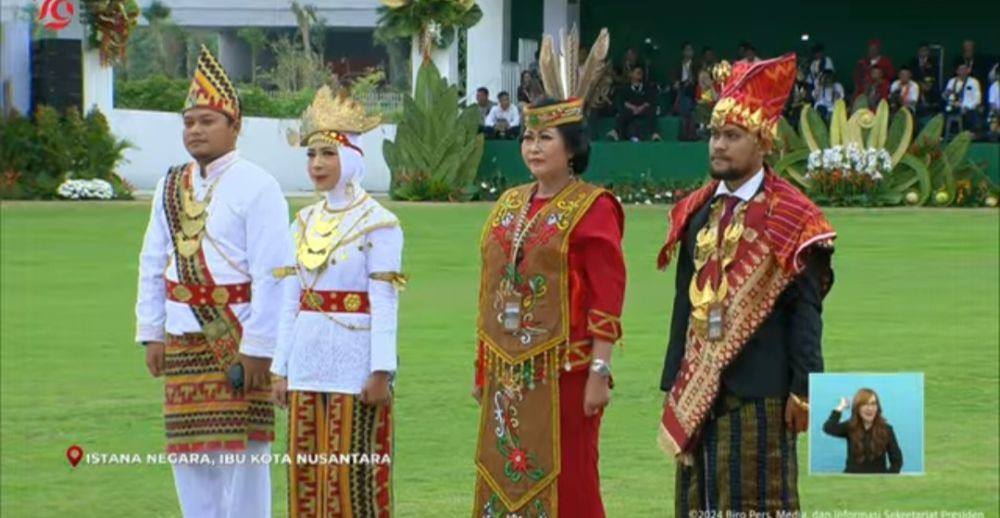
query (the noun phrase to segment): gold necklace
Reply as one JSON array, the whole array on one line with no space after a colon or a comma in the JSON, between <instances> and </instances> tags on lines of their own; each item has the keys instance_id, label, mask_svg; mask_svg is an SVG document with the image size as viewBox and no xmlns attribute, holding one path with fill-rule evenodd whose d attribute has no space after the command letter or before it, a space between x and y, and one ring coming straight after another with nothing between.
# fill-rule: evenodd
<instances>
[{"instance_id":1,"label":"gold necklace","mask_svg":"<svg viewBox=\"0 0 1000 518\"><path fill-rule=\"evenodd\" d=\"M729 287L726 270L735 259L736 251L745 228L744 224L746 203L741 203L736 206L729 225L724 232L721 247L721 256L718 234L724 206L720 199L712 207L708 225L699 231L696 239L695 268L689 287L689 296L692 306L692 318L699 327L707 327L710 306L722 303L727 296ZM711 279L707 279L704 288L698 288L698 281L703 269L712 257L719 262L719 281L716 287Z\"/></svg>"},{"instance_id":2,"label":"gold necklace","mask_svg":"<svg viewBox=\"0 0 1000 518\"><path fill-rule=\"evenodd\" d=\"M310 212L309 216L299 232L297 257L301 264L311 271L325 266L331 254L341 247L342 243L350 236L351 231L364 221L375 208L371 207L359 216L344 234L332 230L326 236L320 235L311 235L309 221L313 219L314 212ZM336 243L332 243L332 237L341 236ZM317 213L316 217L321 218Z\"/></svg>"},{"instance_id":3,"label":"gold necklace","mask_svg":"<svg viewBox=\"0 0 1000 518\"><path fill-rule=\"evenodd\" d=\"M175 233L175 242L178 250L183 257L189 258L195 255L201 248L201 243L206 231L208 213L207 209L211 201L215 189L222 179L222 175L211 184L203 200L199 201L195 199L193 181L194 168L189 167L183 180L181 201L182 209L180 215L180 232Z\"/></svg>"}]
</instances>

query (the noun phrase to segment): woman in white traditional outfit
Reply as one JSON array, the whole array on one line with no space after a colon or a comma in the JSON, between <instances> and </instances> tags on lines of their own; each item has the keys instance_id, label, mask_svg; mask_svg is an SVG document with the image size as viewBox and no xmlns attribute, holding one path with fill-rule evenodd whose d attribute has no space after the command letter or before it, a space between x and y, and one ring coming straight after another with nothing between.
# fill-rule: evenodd
<instances>
[{"instance_id":1,"label":"woman in white traditional outfit","mask_svg":"<svg viewBox=\"0 0 1000 518\"><path fill-rule=\"evenodd\" d=\"M343 93L335 96L324 86L303 116L300 145L307 146L309 175L323 199L299 211L291 227L297 264L275 272L276 276L287 277L276 352L272 366L275 402L289 407L289 517L391 516L390 461L392 437L391 382L397 367L396 340L398 290L406 281L400 272L403 238L398 219L360 187L364 172L363 153L359 146L359 135L379 125L380 119L366 115L361 105Z\"/></svg>"}]
</instances>

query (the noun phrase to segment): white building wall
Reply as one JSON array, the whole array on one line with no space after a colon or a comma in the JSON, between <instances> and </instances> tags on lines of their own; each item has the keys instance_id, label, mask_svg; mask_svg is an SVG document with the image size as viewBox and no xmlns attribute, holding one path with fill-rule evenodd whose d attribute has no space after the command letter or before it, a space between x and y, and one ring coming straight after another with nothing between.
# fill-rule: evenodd
<instances>
[{"instance_id":1,"label":"white building wall","mask_svg":"<svg viewBox=\"0 0 1000 518\"><path fill-rule=\"evenodd\" d=\"M183 124L180 115L175 113L116 109L109 115L109 122L115 135L130 141L136 147L125 152L126 162L119 166L118 172L141 191L151 191L169 167L191 160L182 143ZM238 143L238 149L243 157L261 166L277 179L286 193L311 191L312 187L306 171L307 161L305 149L288 145L286 130L299 129L299 120L273 119L246 117L243 122L243 130ZM366 175L362 187L374 193L387 193L390 185L390 174L382 153L383 140L395 138L396 125L383 125L362 136L360 145L365 152Z\"/></svg>"},{"instance_id":2,"label":"white building wall","mask_svg":"<svg viewBox=\"0 0 1000 518\"><path fill-rule=\"evenodd\" d=\"M570 30L570 25L569 8L567 0L544 0L543 7L543 30L544 34L552 36L556 49L560 51L560 39L559 35L561 30Z\"/></svg>"},{"instance_id":3,"label":"white building wall","mask_svg":"<svg viewBox=\"0 0 1000 518\"><path fill-rule=\"evenodd\" d=\"M467 102L471 104L475 99L476 89L484 86L489 89L491 97L494 101L500 90L504 89L503 78L503 64L505 60L504 51L509 47L502 42L509 41L507 37L509 20L505 20L505 11L510 0L479 0L477 3L484 13L479 23L468 30L467 43L468 47L467 70ZM510 91L512 98L516 101L516 91Z\"/></svg>"}]
</instances>

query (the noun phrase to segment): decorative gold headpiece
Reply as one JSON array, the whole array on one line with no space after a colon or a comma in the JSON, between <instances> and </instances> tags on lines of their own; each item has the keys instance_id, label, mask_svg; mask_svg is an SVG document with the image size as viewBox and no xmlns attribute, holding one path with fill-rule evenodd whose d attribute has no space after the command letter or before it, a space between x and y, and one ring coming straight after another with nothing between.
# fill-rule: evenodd
<instances>
[{"instance_id":1,"label":"decorative gold headpiece","mask_svg":"<svg viewBox=\"0 0 1000 518\"><path fill-rule=\"evenodd\" d=\"M553 105L535 109L529 108L525 110L525 123L528 128L539 129L583 121L585 104L597 88L604 73L610 40L609 34L606 28L602 28L581 70L579 66L579 35L575 25L568 35L560 30L561 48L561 55L557 55L552 37L547 34L543 39L539 55L539 68L546 95L563 102Z\"/></svg>"},{"instance_id":2,"label":"decorative gold headpiece","mask_svg":"<svg viewBox=\"0 0 1000 518\"><path fill-rule=\"evenodd\" d=\"M381 116L367 114L363 105L349 95L346 89L340 89L335 95L329 86L323 86L317 91L311 104L301 115L301 130L296 134L292 134L290 140L297 141L299 145L306 146L317 141L321 141L336 145L344 145L362 151L349 142L346 134L350 133L359 134L367 132L381 124Z\"/></svg>"}]
</instances>

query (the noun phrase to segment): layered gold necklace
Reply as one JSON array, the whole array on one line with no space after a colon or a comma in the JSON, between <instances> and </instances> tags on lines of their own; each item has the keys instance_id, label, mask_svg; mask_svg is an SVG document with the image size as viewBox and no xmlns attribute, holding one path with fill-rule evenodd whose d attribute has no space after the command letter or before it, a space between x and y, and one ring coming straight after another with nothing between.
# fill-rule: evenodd
<instances>
[{"instance_id":1,"label":"layered gold necklace","mask_svg":"<svg viewBox=\"0 0 1000 518\"><path fill-rule=\"evenodd\" d=\"M739 242L744 232L744 224L746 203L739 203L734 209L734 213L723 234L720 247L719 236L719 228L725 205L720 197L712 206L708 224L699 231L696 237L696 246L694 262L695 270L689 288L689 295L692 306L692 318L697 330L707 331L710 339L720 339L722 331L722 304L727 297L729 288L726 271L735 258ZM712 278L706 279L704 287L698 288L698 282L703 269L710 260L718 261L717 284Z\"/></svg>"},{"instance_id":2,"label":"layered gold necklace","mask_svg":"<svg viewBox=\"0 0 1000 518\"><path fill-rule=\"evenodd\" d=\"M346 232L341 232L340 227L346 215L366 201L369 195L365 194L347 207L340 209L331 209L324 199L322 210L312 212L299 232L297 247L297 257L300 263L309 271L314 271L326 265L332 253L336 250L351 231L370 213L371 209L362 214Z\"/></svg>"},{"instance_id":3,"label":"layered gold necklace","mask_svg":"<svg viewBox=\"0 0 1000 518\"><path fill-rule=\"evenodd\" d=\"M194 167L188 170L182 190L180 218L180 231L175 234L175 242L179 253L185 258L189 258L197 254L201 247L202 240L206 233L206 227L208 215L208 210L215 189L221 179L222 175L211 184L204 198L200 201L196 199L193 184Z\"/></svg>"}]
</instances>

